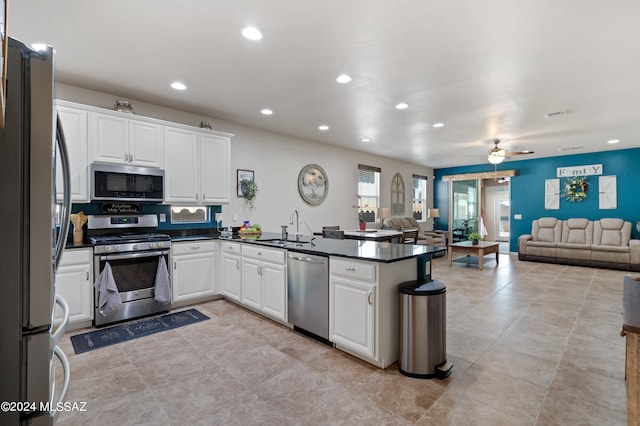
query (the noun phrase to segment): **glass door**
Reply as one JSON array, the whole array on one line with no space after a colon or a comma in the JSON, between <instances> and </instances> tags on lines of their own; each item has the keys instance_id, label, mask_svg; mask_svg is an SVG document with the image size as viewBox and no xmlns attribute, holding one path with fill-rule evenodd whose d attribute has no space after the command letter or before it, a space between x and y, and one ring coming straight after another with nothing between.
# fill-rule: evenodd
<instances>
[{"instance_id":1,"label":"glass door","mask_svg":"<svg viewBox=\"0 0 640 426\"><path fill-rule=\"evenodd\" d=\"M451 212L452 216L451 220L452 238L453 242L463 241L468 240L469 234L477 231L477 226L479 191L478 180L465 180L461 181L452 181L452 201Z\"/></svg>"}]
</instances>

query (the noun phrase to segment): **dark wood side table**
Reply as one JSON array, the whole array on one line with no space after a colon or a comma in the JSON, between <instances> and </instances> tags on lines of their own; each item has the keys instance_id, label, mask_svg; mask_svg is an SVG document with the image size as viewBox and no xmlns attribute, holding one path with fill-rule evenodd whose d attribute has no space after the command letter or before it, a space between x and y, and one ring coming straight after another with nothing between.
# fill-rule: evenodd
<instances>
[{"instance_id":1,"label":"dark wood side table","mask_svg":"<svg viewBox=\"0 0 640 426\"><path fill-rule=\"evenodd\" d=\"M627 425L636 425L640 424L640 326L640 276L625 276L624 281L623 304L623 324L621 335L626 337L626 355L625 372L627 403Z\"/></svg>"}]
</instances>

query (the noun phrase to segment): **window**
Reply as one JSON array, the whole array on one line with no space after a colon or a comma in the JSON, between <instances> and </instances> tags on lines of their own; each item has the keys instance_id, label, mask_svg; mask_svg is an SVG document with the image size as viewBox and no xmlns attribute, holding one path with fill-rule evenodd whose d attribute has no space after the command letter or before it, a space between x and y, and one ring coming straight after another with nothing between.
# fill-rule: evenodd
<instances>
[{"instance_id":1,"label":"window","mask_svg":"<svg viewBox=\"0 0 640 426\"><path fill-rule=\"evenodd\" d=\"M413 217L418 221L426 221L427 217L427 199L426 201L427 193L427 177L418 175L413 175L413 209L412 207Z\"/></svg>"},{"instance_id":2,"label":"window","mask_svg":"<svg viewBox=\"0 0 640 426\"><path fill-rule=\"evenodd\" d=\"M170 214L171 219L171 223L206 223L210 221L210 210L208 206L196 206L192 207L184 206L178 207L171 207Z\"/></svg>"},{"instance_id":3,"label":"window","mask_svg":"<svg viewBox=\"0 0 640 426\"><path fill-rule=\"evenodd\" d=\"M378 209L380 206L379 202L380 184L380 178L381 168L369 166L358 164L358 180L359 214L359 219L370 223L375 222Z\"/></svg>"}]
</instances>

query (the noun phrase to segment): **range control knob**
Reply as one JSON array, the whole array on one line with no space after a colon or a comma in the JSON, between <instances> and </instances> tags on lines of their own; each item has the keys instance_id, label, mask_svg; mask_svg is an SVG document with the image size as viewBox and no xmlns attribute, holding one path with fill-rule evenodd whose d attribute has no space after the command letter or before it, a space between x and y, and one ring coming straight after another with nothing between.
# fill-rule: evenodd
<instances>
[{"instance_id":1,"label":"range control knob","mask_svg":"<svg viewBox=\"0 0 640 426\"><path fill-rule=\"evenodd\" d=\"M133 244L132 249L133 250L138 250L138 244Z\"/></svg>"},{"instance_id":2,"label":"range control knob","mask_svg":"<svg viewBox=\"0 0 640 426\"><path fill-rule=\"evenodd\" d=\"M149 245L149 248L154 249L157 247L157 244L153 242L152 241Z\"/></svg>"},{"instance_id":3,"label":"range control knob","mask_svg":"<svg viewBox=\"0 0 640 426\"><path fill-rule=\"evenodd\" d=\"M165 243L163 242L158 242L158 244L157 244L159 248L163 248L165 245Z\"/></svg>"},{"instance_id":4,"label":"range control knob","mask_svg":"<svg viewBox=\"0 0 640 426\"><path fill-rule=\"evenodd\" d=\"M120 245L116 245L114 248L114 251L118 252L121 251L121 247Z\"/></svg>"},{"instance_id":5,"label":"range control knob","mask_svg":"<svg viewBox=\"0 0 640 426\"><path fill-rule=\"evenodd\" d=\"M104 251L106 252L110 252L112 249L113 248L109 245L108 245L104 247Z\"/></svg>"}]
</instances>

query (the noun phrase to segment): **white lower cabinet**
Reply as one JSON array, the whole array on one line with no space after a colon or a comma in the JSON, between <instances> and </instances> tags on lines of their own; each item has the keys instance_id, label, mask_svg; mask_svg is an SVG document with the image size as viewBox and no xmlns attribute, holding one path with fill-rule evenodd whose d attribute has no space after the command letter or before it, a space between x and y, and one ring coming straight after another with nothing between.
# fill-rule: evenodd
<instances>
[{"instance_id":1,"label":"white lower cabinet","mask_svg":"<svg viewBox=\"0 0 640 426\"><path fill-rule=\"evenodd\" d=\"M242 268L241 270L242 258L241 243L235 242L227 242L225 241L221 243L221 264L222 274L221 293L228 298L242 303Z\"/></svg>"},{"instance_id":2,"label":"white lower cabinet","mask_svg":"<svg viewBox=\"0 0 640 426\"><path fill-rule=\"evenodd\" d=\"M217 244L215 241L201 240L188 242L176 242L172 244L172 262L173 260L172 281L173 288L172 295L172 302L182 302L194 300L215 295L215 278L216 248Z\"/></svg>"},{"instance_id":3,"label":"white lower cabinet","mask_svg":"<svg viewBox=\"0 0 640 426\"><path fill-rule=\"evenodd\" d=\"M64 251L56 273L55 284L55 290L57 294L64 298L68 305L69 309L69 324L76 323L82 321L91 321L93 317L93 274L92 270L93 250L89 248L85 249L76 249ZM62 320L62 310L57 306L54 321L58 322Z\"/></svg>"},{"instance_id":4,"label":"white lower cabinet","mask_svg":"<svg viewBox=\"0 0 640 426\"><path fill-rule=\"evenodd\" d=\"M287 280L286 269L286 250L276 249L245 245L242 250L242 304L280 321L286 321Z\"/></svg>"},{"instance_id":5,"label":"white lower cabinet","mask_svg":"<svg viewBox=\"0 0 640 426\"><path fill-rule=\"evenodd\" d=\"M341 344L364 355L371 357L375 357L374 334L375 326L374 322L375 308L374 304L376 283L357 282L335 277L331 281L330 293L331 305L334 311L332 316L333 327L330 326L330 340L337 344Z\"/></svg>"},{"instance_id":6,"label":"white lower cabinet","mask_svg":"<svg viewBox=\"0 0 640 426\"><path fill-rule=\"evenodd\" d=\"M330 257L329 266L330 275L329 282L329 340L333 342L338 349L348 352L381 368L386 368L398 359L399 306L398 283L415 279L417 271L417 263L415 258L389 263L382 263L335 257Z\"/></svg>"}]
</instances>

